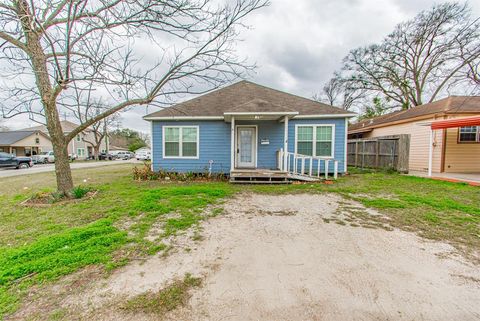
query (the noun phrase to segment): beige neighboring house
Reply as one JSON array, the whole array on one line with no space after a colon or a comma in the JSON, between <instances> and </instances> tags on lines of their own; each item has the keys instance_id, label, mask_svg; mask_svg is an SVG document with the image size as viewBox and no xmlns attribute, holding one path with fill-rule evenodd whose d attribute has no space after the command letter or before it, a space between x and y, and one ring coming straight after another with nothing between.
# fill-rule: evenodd
<instances>
[{"instance_id":1,"label":"beige neighboring house","mask_svg":"<svg viewBox=\"0 0 480 321\"><path fill-rule=\"evenodd\" d=\"M20 131L10 131L0 132L0 152L3 152L16 155L17 156L31 156L39 154L43 151L47 151L51 150L52 146L49 136L45 134L39 130L24 130Z\"/></svg>"},{"instance_id":2,"label":"beige neighboring house","mask_svg":"<svg viewBox=\"0 0 480 321\"><path fill-rule=\"evenodd\" d=\"M349 126L348 136L350 139L357 138L367 138L403 134L410 134L410 142L409 171L427 171L429 164L429 153L431 129L429 125L433 122L444 120L466 118L474 116L480 116L480 96L452 96L441 100L402 111L392 113L357 123ZM480 125L433 130L432 159L432 173L448 172L453 173L480 173Z\"/></svg>"},{"instance_id":3,"label":"beige neighboring house","mask_svg":"<svg viewBox=\"0 0 480 321\"><path fill-rule=\"evenodd\" d=\"M88 142L95 142L94 134L91 130L87 129L84 131L69 142L68 147L68 153L71 154L77 155L78 159L84 159L90 156L94 156L94 149L93 145ZM74 130L79 125L72 122L64 120L60 122L65 135ZM25 131L39 131L48 136L48 131L45 125L41 125L33 127L29 128L23 130ZM108 136L102 140L100 147L100 152L106 152L107 148L108 140ZM53 150L51 141L48 149L42 149L42 151L48 151Z\"/></svg>"}]
</instances>

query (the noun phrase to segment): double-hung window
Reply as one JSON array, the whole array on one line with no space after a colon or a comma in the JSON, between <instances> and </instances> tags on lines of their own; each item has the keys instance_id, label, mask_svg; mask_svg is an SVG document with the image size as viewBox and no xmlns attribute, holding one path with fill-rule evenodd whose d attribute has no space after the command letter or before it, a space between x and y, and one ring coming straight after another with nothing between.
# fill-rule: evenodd
<instances>
[{"instance_id":1,"label":"double-hung window","mask_svg":"<svg viewBox=\"0 0 480 321\"><path fill-rule=\"evenodd\" d=\"M460 127L459 132L459 142L480 142L480 126L468 126L464 127Z\"/></svg>"},{"instance_id":2,"label":"double-hung window","mask_svg":"<svg viewBox=\"0 0 480 321\"><path fill-rule=\"evenodd\" d=\"M329 157L333 157L334 135L334 125L297 125L296 134L296 153L310 156Z\"/></svg>"},{"instance_id":3,"label":"double-hung window","mask_svg":"<svg viewBox=\"0 0 480 321\"><path fill-rule=\"evenodd\" d=\"M199 132L199 126L164 126L164 158L198 158Z\"/></svg>"}]
</instances>

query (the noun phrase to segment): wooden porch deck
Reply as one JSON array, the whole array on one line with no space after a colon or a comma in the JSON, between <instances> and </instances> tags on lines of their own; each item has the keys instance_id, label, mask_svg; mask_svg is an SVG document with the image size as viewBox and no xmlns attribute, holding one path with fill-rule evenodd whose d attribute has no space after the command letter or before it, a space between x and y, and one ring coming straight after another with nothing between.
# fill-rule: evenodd
<instances>
[{"instance_id":1,"label":"wooden porch deck","mask_svg":"<svg viewBox=\"0 0 480 321\"><path fill-rule=\"evenodd\" d=\"M318 178L312 177L305 175L294 174L278 170L260 169L236 169L230 172L230 183L251 184L289 184L296 180L305 181L318 181Z\"/></svg>"}]
</instances>

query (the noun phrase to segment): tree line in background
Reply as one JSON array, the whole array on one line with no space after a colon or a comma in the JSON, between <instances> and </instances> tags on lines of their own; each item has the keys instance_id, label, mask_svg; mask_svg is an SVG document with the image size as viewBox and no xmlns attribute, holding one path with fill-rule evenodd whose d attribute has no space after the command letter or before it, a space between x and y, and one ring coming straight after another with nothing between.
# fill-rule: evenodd
<instances>
[{"instance_id":1,"label":"tree line in background","mask_svg":"<svg viewBox=\"0 0 480 321\"><path fill-rule=\"evenodd\" d=\"M123 128L125 129L115 129L109 133L110 140L110 144L113 146L127 148L128 150L133 152L140 148L148 146L149 139L150 139L149 135L133 130Z\"/></svg>"},{"instance_id":2,"label":"tree line in background","mask_svg":"<svg viewBox=\"0 0 480 321\"><path fill-rule=\"evenodd\" d=\"M480 17L473 17L468 3L446 3L433 6L430 10L420 12L417 16L396 26L394 30L379 43L354 49L343 59L341 67L324 86L321 93L315 95L314 99L349 110L359 111L360 119L375 117L394 110L407 109L437 100L451 94L470 95L479 92L480 84Z\"/></svg>"}]
</instances>

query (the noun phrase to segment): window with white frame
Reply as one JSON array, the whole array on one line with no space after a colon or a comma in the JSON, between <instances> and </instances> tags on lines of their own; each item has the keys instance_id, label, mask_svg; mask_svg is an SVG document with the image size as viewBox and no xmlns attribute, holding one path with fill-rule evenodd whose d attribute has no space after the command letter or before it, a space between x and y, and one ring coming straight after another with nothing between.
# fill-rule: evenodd
<instances>
[{"instance_id":1,"label":"window with white frame","mask_svg":"<svg viewBox=\"0 0 480 321\"><path fill-rule=\"evenodd\" d=\"M76 137L76 139L79 143L81 141L81 137L79 133Z\"/></svg>"},{"instance_id":2,"label":"window with white frame","mask_svg":"<svg viewBox=\"0 0 480 321\"><path fill-rule=\"evenodd\" d=\"M464 127L460 127L459 132L459 142L480 142L480 126L468 126Z\"/></svg>"},{"instance_id":3,"label":"window with white frame","mask_svg":"<svg viewBox=\"0 0 480 321\"><path fill-rule=\"evenodd\" d=\"M199 128L198 126L164 126L164 158L198 158L198 150L199 140L198 136Z\"/></svg>"},{"instance_id":4,"label":"window with white frame","mask_svg":"<svg viewBox=\"0 0 480 321\"><path fill-rule=\"evenodd\" d=\"M85 149L83 148L77 148L77 156L82 157L86 156L85 155Z\"/></svg>"},{"instance_id":5,"label":"window with white frame","mask_svg":"<svg viewBox=\"0 0 480 321\"><path fill-rule=\"evenodd\" d=\"M296 153L306 155L312 156L329 157L333 157L334 135L334 125L298 125L296 132Z\"/></svg>"}]
</instances>

